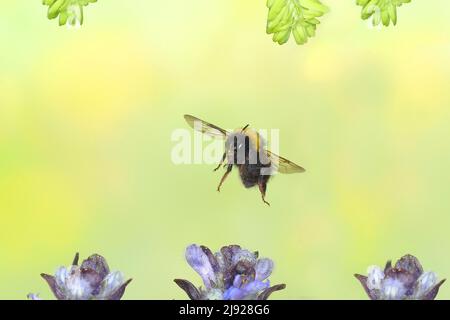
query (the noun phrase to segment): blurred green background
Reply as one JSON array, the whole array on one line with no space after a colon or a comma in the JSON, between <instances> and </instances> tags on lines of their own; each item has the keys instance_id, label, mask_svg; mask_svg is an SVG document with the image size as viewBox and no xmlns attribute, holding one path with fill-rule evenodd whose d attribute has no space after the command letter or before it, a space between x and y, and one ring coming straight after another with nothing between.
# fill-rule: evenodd
<instances>
[{"instance_id":1,"label":"blurred green background","mask_svg":"<svg viewBox=\"0 0 450 320\"><path fill-rule=\"evenodd\" d=\"M58 266L70 264L76 250L84 258L93 253L104 254L113 270L118 269L134 279L123 298L128 299L182 299L186 296L171 280L180 276L200 285L200 279L184 261L184 248L191 243L204 244L215 250L223 245L236 243L273 259L277 265L271 281L287 283L287 289L272 296L281 299L367 299L353 274L364 273L370 264L384 265L385 261L409 253L418 256L426 270L434 270L440 277L450 277L450 235L450 167L450 63L449 0L415 1L400 8L398 27L379 30L370 28L360 18L360 8L351 1L324 1L332 10L323 18L316 37L304 46L274 44L265 32L267 10L264 1L244 0L101 1L85 8L85 23L80 30L70 30L46 19L46 8L38 0L3 1L0 21L0 298L24 299L29 292L41 293L41 298L54 298L39 273L53 273ZM234 171L220 194L215 191L222 173L212 173L213 165L174 165L170 160L172 130L187 127L182 116L186 112L229 129L249 123L256 128L280 128L282 155L304 166L308 171L302 175L276 176L268 187L269 208L262 203L257 189L245 190ZM450 298L450 285L444 284L438 298Z\"/></svg>"}]
</instances>

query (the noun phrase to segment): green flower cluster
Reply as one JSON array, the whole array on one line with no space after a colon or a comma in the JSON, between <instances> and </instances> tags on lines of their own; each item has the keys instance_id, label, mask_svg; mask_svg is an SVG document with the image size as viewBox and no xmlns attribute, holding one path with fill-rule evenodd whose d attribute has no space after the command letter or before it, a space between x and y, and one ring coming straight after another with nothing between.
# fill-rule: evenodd
<instances>
[{"instance_id":1,"label":"green flower cluster","mask_svg":"<svg viewBox=\"0 0 450 320\"><path fill-rule=\"evenodd\" d=\"M267 6L269 9L267 23L267 34L273 34L273 41L279 44L285 44L289 39L292 32L297 44L305 44L309 39L315 35L317 25L321 22L316 18L323 16L329 9L318 0L267 0Z\"/></svg>"},{"instance_id":2,"label":"green flower cluster","mask_svg":"<svg viewBox=\"0 0 450 320\"><path fill-rule=\"evenodd\" d=\"M93 3L98 0L42 0L44 5L48 6L48 10L47 17L50 19L56 19L59 15L59 25L69 25L74 26L78 24L82 25L84 20L83 11L83 7L88 5L89 3Z\"/></svg>"},{"instance_id":3,"label":"green flower cluster","mask_svg":"<svg viewBox=\"0 0 450 320\"><path fill-rule=\"evenodd\" d=\"M319 0L267 0L268 14L266 30L267 34L272 34L273 41L279 44L284 44L288 41L292 34L297 44L301 45L306 43L308 39L315 36L317 26L320 22L318 18L322 16L329 11L328 7ZM388 27L391 23L396 26L397 20L397 8L406 3L410 3L412 0L356 0L356 4L362 7L361 16L363 20L372 19L373 26L377 26L381 24ZM74 26L83 24L83 7L91 3L97 2L97 0L42 0L43 4L48 6L48 19L54 19L59 17L59 25L65 25Z\"/></svg>"},{"instance_id":4,"label":"green flower cluster","mask_svg":"<svg viewBox=\"0 0 450 320\"><path fill-rule=\"evenodd\" d=\"M362 19L366 20L372 17L372 22L373 26L377 26L381 23L385 26L389 26L390 22L395 26L397 22L397 7L399 7L403 4L412 2L409 0L356 0L357 4L363 7L361 14Z\"/></svg>"}]
</instances>

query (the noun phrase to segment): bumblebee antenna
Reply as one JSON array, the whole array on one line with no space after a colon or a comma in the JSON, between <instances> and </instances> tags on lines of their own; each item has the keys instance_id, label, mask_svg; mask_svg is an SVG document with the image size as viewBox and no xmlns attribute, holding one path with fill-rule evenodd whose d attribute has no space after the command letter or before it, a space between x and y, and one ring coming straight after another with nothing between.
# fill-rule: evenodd
<instances>
[{"instance_id":1,"label":"bumblebee antenna","mask_svg":"<svg viewBox=\"0 0 450 320\"><path fill-rule=\"evenodd\" d=\"M245 131L249 126L249 124L248 124L242 128L241 133Z\"/></svg>"}]
</instances>

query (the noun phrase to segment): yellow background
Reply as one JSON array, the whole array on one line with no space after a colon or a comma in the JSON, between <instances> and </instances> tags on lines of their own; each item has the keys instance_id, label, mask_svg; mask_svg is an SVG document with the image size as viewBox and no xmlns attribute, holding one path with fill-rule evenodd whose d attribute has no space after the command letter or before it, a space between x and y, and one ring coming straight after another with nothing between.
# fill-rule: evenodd
<instances>
[{"instance_id":1,"label":"yellow background","mask_svg":"<svg viewBox=\"0 0 450 320\"><path fill-rule=\"evenodd\" d=\"M440 277L450 277L450 186L450 28L448 0L415 1L399 9L399 26L381 30L371 29L360 18L360 9L351 1L323 1L332 8L307 46L275 45L265 33L266 9L264 1L246 0L99 1L85 9L85 23L80 30L70 30L46 19L46 8L38 0L2 1L0 24L0 298L24 299L29 292L41 293L41 298L53 298L39 273L52 273L60 265L69 265L76 250L83 258L94 252L106 256L112 269L121 271L134 279L123 297L130 299L185 299L185 295L171 280L180 276L200 285L200 279L184 261L184 248L191 243L205 244L214 250L225 244L238 243L276 261L272 283L287 283L287 289L272 296L281 299L367 299L353 273L365 273L367 267L409 253L419 257L426 270L434 270ZM306 167L306 174L275 177L269 184L267 198L272 205L269 209L261 202L258 191L243 189L235 171L218 194L215 189L222 173L212 173L213 165L173 165L170 159L172 130L187 127L181 115L189 113L229 129L249 123L256 128L280 128L282 155ZM438 298L450 298L450 285L444 284Z\"/></svg>"}]
</instances>

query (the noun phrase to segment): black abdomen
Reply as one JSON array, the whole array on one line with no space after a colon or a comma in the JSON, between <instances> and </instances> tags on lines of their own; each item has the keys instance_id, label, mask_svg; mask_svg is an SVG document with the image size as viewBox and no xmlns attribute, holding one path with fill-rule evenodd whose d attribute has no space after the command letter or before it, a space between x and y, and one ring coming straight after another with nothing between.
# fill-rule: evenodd
<instances>
[{"instance_id":1,"label":"black abdomen","mask_svg":"<svg viewBox=\"0 0 450 320\"><path fill-rule=\"evenodd\" d=\"M263 179L266 183L270 177L270 175L261 175L261 169L264 167L260 165L262 164L248 164L244 165L239 165L239 172L241 180L243 184L246 188L250 188L258 184L259 180Z\"/></svg>"}]
</instances>

